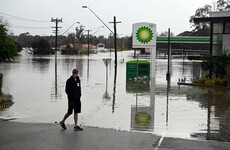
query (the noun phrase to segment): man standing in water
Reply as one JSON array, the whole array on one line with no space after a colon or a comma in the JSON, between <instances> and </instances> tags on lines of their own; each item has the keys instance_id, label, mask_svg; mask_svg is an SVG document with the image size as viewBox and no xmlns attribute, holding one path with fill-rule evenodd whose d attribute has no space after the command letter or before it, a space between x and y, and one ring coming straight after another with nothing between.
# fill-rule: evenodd
<instances>
[{"instance_id":1,"label":"man standing in water","mask_svg":"<svg viewBox=\"0 0 230 150\"><path fill-rule=\"evenodd\" d=\"M74 130L77 131L82 131L83 129L78 126L78 113L81 113L81 100L80 102L81 94L81 87L80 80L78 76L78 70L73 68L72 75L66 82L65 92L67 93L68 99L68 111L65 115L63 119L60 123L61 127L66 130L65 121L72 113L74 109L74 119L75 123Z\"/></svg>"}]
</instances>

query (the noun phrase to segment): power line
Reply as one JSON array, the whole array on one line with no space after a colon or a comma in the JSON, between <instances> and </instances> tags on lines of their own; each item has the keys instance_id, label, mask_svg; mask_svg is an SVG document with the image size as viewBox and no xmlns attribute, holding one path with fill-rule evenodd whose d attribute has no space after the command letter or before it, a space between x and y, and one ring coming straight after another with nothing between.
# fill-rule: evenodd
<instances>
[{"instance_id":1,"label":"power line","mask_svg":"<svg viewBox=\"0 0 230 150\"><path fill-rule=\"evenodd\" d=\"M0 13L0 14L11 17L22 20L27 21L33 22L37 22L50 23L50 21L47 21L35 20L23 18L11 15L1 12Z\"/></svg>"},{"instance_id":2,"label":"power line","mask_svg":"<svg viewBox=\"0 0 230 150\"><path fill-rule=\"evenodd\" d=\"M32 27L20 26L14 25L11 27L8 28L16 28L29 29L50 29L52 27Z\"/></svg>"}]
</instances>

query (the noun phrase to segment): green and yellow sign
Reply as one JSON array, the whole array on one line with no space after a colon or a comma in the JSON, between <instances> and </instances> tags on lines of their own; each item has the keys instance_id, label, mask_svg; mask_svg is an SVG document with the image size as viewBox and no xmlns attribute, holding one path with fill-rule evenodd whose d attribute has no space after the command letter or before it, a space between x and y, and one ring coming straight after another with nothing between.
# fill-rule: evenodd
<instances>
[{"instance_id":1,"label":"green and yellow sign","mask_svg":"<svg viewBox=\"0 0 230 150\"><path fill-rule=\"evenodd\" d=\"M154 47L156 44L156 25L152 23L135 23L137 24L133 24L133 48L139 48Z\"/></svg>"}]
</instances>

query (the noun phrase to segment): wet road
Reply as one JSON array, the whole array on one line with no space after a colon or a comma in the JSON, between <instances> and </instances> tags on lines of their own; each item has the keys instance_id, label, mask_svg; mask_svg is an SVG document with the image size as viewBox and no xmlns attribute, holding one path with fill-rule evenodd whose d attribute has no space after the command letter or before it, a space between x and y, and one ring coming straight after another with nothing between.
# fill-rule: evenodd
<instances>
[{"instance_id":1,"label":"wet road","mask_svg":"<svg viewBox=\"0 0 230 150\"><path fill-rule=\"evenodd\" d=\"M111 57L109 53L103 53L87 56L68 56L58 55L58 60L57 81L55 81L54 62L54 56L35 56L24 54L17 58L16 62L0 64L0 70L4 75L3 92L12 94L14 99L15 104L9 108L0 111L0 118L5 119L11 119L16 118L16 121L24 122L43 123L53 123L61 120L67 109L67 98L64 91L66 79L70 76L73 68L78 68L82 86L82 112L79 119L80 125L130 131L131 130L145 131L169 137L208 139L222 141L229 141L230 113L229 91L223 90L183 86L176 85L179 77L186 77L188 83L193 78L200 77L202 74L199 61L186 61L174 59L172 65L172 77L168 89L166 80L167 64L167 60L157 58L156 71L155 99L151 99L151 94L149 81L141 80L138 82L126 79L126 62L133 59L133 52L120 52L118 55L118 66L116 82L116 86L114 89L114 68L113 61L108 67L108 87L106 90L106 68L101 58ZM74 120L70 117L67 121L68 124L72 124ZM149 57L140 57L139 59L149 60ZM112 53L111 58L115 58ZM138 85L138 91L135 90Z\"/></svg>"},{"instance_id":2,"label":"wet road","mask_svg":"<svg viewBox=\"0 0 230 150\"><path fill-rule=\"evenodd\" d=\"M55 124L43 124L4 122L0 122L0 148L6 150L16 150L21 149L25 150L28 149L39 150L43 149L48 150L78 149L83 150L99 150L103 149L116 150L120 149L124 150L217 150L225 150L230 149L230 144L212 141L203 141L189 140L174 138L160 137L155 135L144 133L138 133L117 131L108 129L95 128L89 127L84 127L84 131L73 131L73 126L67 126L67 130L63 130L59 125Z\"/></svg>"}]
</instances>

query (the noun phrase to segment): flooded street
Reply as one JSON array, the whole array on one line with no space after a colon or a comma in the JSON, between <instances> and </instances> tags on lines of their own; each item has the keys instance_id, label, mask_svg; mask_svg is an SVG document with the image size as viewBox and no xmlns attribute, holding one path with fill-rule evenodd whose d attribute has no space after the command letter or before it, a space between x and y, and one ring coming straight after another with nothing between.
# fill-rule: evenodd
<instances>
[{"instance_id":1,"label":"flooded street","mask_svg":"<svg viewBox=\"0 0 230 150\"><path fill-rule=\"evenodd\" d=\"M167 68L167 59L156 59L156 79L155 94L149 80L139 79L138 83L134 80L126 79L126 62L133 59L133 51L128 52L118 52L118 61L116 82L114 85L114 54L111 55L112 60L108 67L108 81L106 84L106 68L102 59L110 57L110 53L105 53L93 54L89 56L72 56L58 55L57 78L55 82L55 63L53 55L45 56L35 56L23 53L17 58L15 62L0 64L0 72L4 73L3 88L3 92L13 96L14 105L6 109L0 110L0 119L14 119L21 122L50 123L59 122L63 117L67 110L67 97L65 93L65 85L66 81L71 75L73 67L79 69L79 76L81 80L82 92L82 112L79 116L79 123L84 126L90 126L104 128L109 128L130 131L138 131L149 132L170 137L207 139L225 141L230 141L229 135L230 131L230 91L221 89L203 88L177 85L178 78L186 78L187 82L191 82L191 79L202 76L201 61L191 61L180 59L172 59L172 70L171 82L167 84L166 78ZM66 124L73 124L73 115L66 120ZM149 61L149 57L140 57L140 59Z\"/></svg>"}]
</instances>

